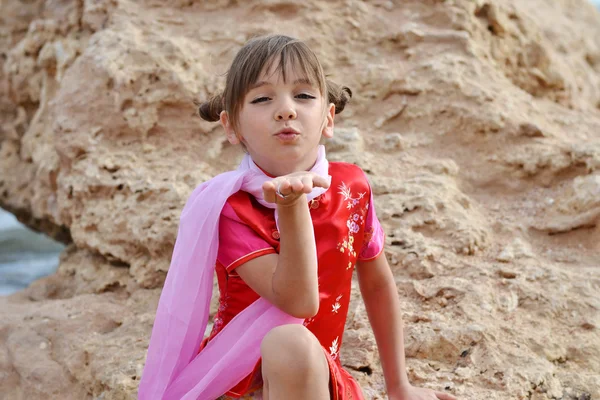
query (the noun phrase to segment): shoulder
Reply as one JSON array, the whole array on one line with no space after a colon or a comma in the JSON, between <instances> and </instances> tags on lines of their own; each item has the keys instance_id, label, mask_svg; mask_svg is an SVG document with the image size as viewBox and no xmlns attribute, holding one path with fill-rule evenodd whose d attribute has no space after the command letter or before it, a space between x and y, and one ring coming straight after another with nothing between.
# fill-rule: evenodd
<instances>
[{"instance_id":1,"label":"shoulder","mask_svg":"<svg viewBox=\"0 0 600 400\"><path fill-rule=\"evenodd\" d=\"M228 198L222 211L221 215L249 225L259 225L263 222L273 219L273 210L260 205L252 195L244 191L238 191Z\"/></svg>"},{"instance_id":2,"label":"shoulder","mask_svg":"<svg viewBox=\"0 0 600 400\"><path fill-rule=\"evenodd\" d=\"M357 165L345 162L330 162L329 165L330 174L336 173L337 174L343 173L347 173L359 175L364 176L365 174L363 170Z\"/></svg>"},{"instance_id":3,"label":"shoulder","mask_svg":"<svg viewBox=\"0 0 600 400\"><path fill-rule=\"evenodd\" d=\"M358 166L354 164L343 162L330 162L329 173L332 177L332 181L342 182L346 185L359 186L370 191L370 186L365 172Z\"/></svg>"}]
</instances>

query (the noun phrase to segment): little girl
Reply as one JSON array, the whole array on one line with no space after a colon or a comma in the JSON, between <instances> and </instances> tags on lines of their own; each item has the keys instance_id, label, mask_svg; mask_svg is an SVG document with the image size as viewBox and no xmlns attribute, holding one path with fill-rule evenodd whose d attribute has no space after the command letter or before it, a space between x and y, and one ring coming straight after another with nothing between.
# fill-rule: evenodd
<instances>
[{"instance_id":1,"label":"little girl","mask_svg":"<svg viewBox=\"0 0 600 400\"><path fill-rule=\"evenodd\" d=\"M237 398L279 400L310 399L363 399L359 385L341 365L339 356L350 298L353 269L357 268L359 285L379 349L389 400L455 399L451 395L410 386L405 369L401 312L394 279L383 251L384 235L374 209L372 191L361 168L342 162L328 163L321 139L333 137L334 115L342 111L352 92L327 80L315 54L303 42L277 34L250 40L237 54L229 70L223 94L200 106L200 116L210 121L220 120L230 143L240 144L247 153L238 169L213 178L194 190L181 214L179 230L171 264L160 300L139 392L139 399L197 399L206 400ZM220 290L219 306L210 335L204 340L215 268Z\"/></svg>"}]
</instances>

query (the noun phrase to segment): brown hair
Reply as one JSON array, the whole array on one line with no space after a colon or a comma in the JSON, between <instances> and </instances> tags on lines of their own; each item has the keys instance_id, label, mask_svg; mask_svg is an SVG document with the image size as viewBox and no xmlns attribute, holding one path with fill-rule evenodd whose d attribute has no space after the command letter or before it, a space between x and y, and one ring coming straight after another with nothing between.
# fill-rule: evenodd
<instances>
[{"instance_id":1,"label":"brown hair","mask_svg":"<svg viewBox=\"0 0 600 400\"><path fill-rule=\"evenodd\" d=\"M302 41L284 35L269 35L251 39L240 50L235 57L227 74L226 87L222 93L199 105L199 113L202 118L208 121L218 121L223 110L227 111L233 126L237 129L237 117L241 108L243 100L252 85L258 81L260 75L263 70L270 71L273 63L278 62L275 72L281 73L285 83L286 78L285 73L287 64L298 70L318 89L323 97L327 91L328 102L334 104L336 114L342 112L346 104L350 100L352 93L348 87L338 85L326 79L321 65L313 51Z\"/></svg>"}]
</instances>

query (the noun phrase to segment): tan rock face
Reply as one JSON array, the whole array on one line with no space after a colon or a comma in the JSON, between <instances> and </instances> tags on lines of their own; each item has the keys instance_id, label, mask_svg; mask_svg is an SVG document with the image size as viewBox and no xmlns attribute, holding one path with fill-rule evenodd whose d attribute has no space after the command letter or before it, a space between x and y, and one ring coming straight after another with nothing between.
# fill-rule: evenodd
<instances>
[{"instance_id":1,"label":"tan rock face","mask_svg":"<svg viewBox=\"0 0 600 400\"><path fill-rule=\"evenodd\" d=\"M330 159L357 163L370 174L378 212L387 233L387 251L404 307L407 364L412 383L450 391L463 399L585 399L600 397L600 303L598 170L600 166L600 14L586 0L470 1L276 1L247 2L131 1L10 1L0 3L0 206L16 214L24 223L72 245L64 252L58 274L38 281L22 293L0 300L0 392L8 398L134 399L160 290L176 236L179 214L190 191L204 180L235 166L243 153L225 142L222 130L195 117L193 99L205 99L222 88L225 72L234 54L249 37L273 31L303 38L318 53L330 78L353 89L353 102L336 120L340 135L328 144ZM374 339L356 289L341 358L359 380L367 398L386 398Z\"/></svg>"}]
</instances>

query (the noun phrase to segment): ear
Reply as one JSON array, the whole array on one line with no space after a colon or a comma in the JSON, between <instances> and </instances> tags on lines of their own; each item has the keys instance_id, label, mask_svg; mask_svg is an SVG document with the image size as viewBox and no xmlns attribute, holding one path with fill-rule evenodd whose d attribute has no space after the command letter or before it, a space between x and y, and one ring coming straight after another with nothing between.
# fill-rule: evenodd
<instances>
[{"instance_id":1,"label":"ear","mask_svg":"<svg viewBox=\"0 0 600 400\"><path fill-rule=\"evenodd\" d=\"M334 134L334 124L335 108L335 104L331 103L330 103L326 111L326 117L322 131L322 136L326 137L327 138L332 138Z\"/></svg>"},{"instance_id":2,"label":"ear","mask_svg":"<svg viewBox=\"0 0 600 400\"><path fill-rule=\"evenodd\" d=\"M235 145L240 143L240 141L234 130L230 120L227 112L223 110L220 114L220 122L224 129L228 140L231 144Z\"/></svg>"}]
</instances>

